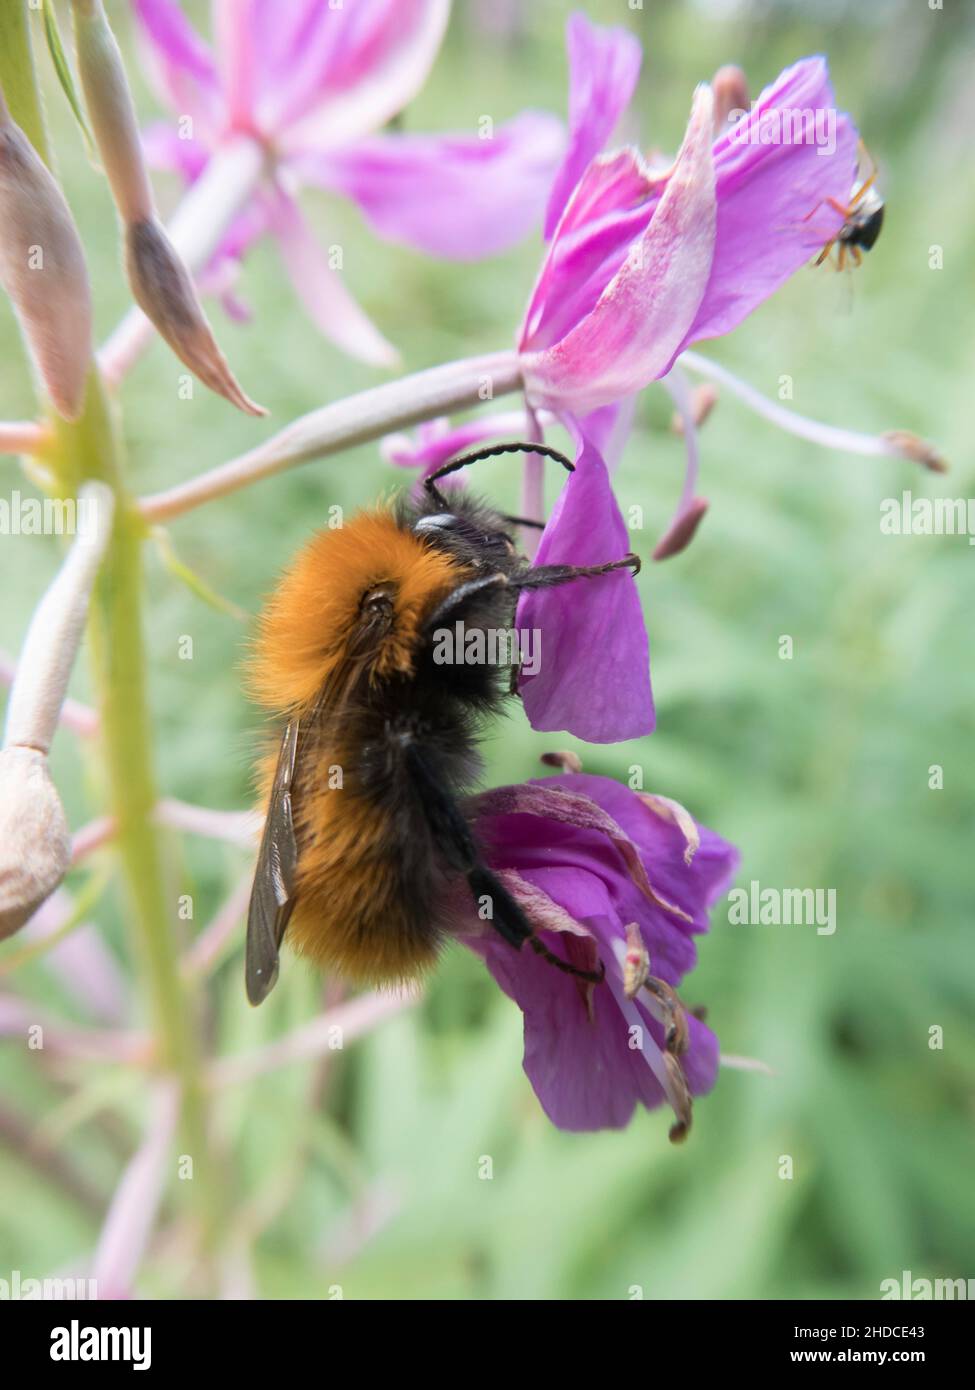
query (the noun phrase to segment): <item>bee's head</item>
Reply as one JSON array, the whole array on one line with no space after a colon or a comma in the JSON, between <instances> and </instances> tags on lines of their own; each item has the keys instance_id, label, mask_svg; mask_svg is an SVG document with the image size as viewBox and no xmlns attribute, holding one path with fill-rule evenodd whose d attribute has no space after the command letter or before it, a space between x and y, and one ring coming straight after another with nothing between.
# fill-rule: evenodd
<instances>
[{"instance_id":1,"label":"bee's head","mask_svg":"<svg viewBox=\"0 0 975 1390\"><path fill-rule=\"evenodd\" d=\"M455 510L438 510L419 517L414 524L414 531L430 544L447 551L459 559L473 565L515 553L514 543L501 518L488 508L472 502L465 497Z\"/></svg>"}]
</instances>

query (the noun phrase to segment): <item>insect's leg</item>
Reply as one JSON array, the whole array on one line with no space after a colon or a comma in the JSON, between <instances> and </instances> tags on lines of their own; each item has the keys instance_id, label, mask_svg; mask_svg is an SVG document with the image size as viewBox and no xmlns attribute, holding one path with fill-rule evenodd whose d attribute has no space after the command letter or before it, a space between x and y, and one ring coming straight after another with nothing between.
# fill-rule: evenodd
<instances>
[{"instance_id":1,"label":"insect's leg","mask_svg":"<svg viewBox=\"0 0 975 1390\"><path fill-rule=\"evenodd\" d=\"M831 196L828 196L819 200L810 211L800 220L803 222L809 221L822 205L825 203L832 207L845 221L848 217L853 208L854 204L843 205L838 200Z\"/></svg>"},{"instance_id":2,"label":"insect's leg","mask_svg":"<svg viewBox=\"0 0 975 1390\"><path fill-rule=\"evenodd\" d=\"M848 211L852 211L862 199L866 192L872 187L876 180L878 171L874 168L873 172L863 183L850 200Z\"/></svg>"},{"instance_id":3,"label":"insect's leg","mask_svg":"<svg viewBox=\"0 0 975 1390\"><path fill-rule=\"evenodd\" d=\"M858 268L862 263L862 254L859 247L855 245L853 245L849 248L855 264Z\"/></svg>"},{"instance_id":4,"label":"insect's leg","mask_svg":"<svg viewBox=\"0 0 975 1390\"><path fill-rule=\"evenodd\" d=\"M490 901L493 925L507 942L517 949L526 941L530 942L532 949L561 970L591 983L599 983L606 973L603 967L597 972L582 970L556 956L535 936L531 925L518 904L498 877L484 864L467 819L438 769L435 760L419 740L404 734L399 739L407 772L434 839L449 866L465 876L476 905L486 898Z\"/></svg>"},{"instance_id":5,"label":"insect's leg","mask_svg":"<svg viewBox=\"0 0 975 1390\"><path fill-rule=\"evenodd\" d=\"M540 530L544 530L545 523L541 521L504 514L502 520L514 526L521 526L534 528Z\"/></svg>"},{"instance_id":6,"label":"insect's leg","mask_svg":"<svg viewBox=\"0 0 975 1390\"><path fill-rule=\"evenodd\" d=\"M830 254L836 242L835 238L828 242L823 249L815 262L815 266L821 266Z\"/></svg>"},{"instance_id":7,"label":"insect's leg","mask_svg":"<svg viewBox=\"0 0 975 1390\"><path fill-rule=\"evenodd\" d=\"M844 243L840 243L838 253L838 270L841 271L844 269L846 261L846 246Z\"/></svg>"},{"instance_id":8,"label":"insect's leg","mask_svg":"<svg viewBox=\"0 0 975 1390\"><path fill-rule=\"evenodd\" d=\"M505 588L509 582L504 574L498 571L485 576L461 583L442 600L427 619L424 625L425 631L429 633L448 620L451 614L479 595Z\"/></svg>"},{"instance_id":9,"label":"insect's leg","mask_svg":"<svg viewBox=\"0 0 975 1390\"><path fill-rule=\"evenodd\" d=\"M640 571L641 561L636 554L630 553L621 559L594 566L546 565L536 567L525 574L510 581L510 587L518 591L531 590L553 587L581 578L597 577L628 567L634 575Z\"/></svg>"}]
</instances>

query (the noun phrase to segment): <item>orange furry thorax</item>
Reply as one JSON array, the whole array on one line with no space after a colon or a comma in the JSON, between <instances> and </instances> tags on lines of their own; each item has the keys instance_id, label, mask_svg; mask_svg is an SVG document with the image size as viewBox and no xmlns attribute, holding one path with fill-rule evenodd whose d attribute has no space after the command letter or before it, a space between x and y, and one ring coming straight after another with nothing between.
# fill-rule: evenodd
<instances>
[{"instance_id":1,"label":"orange furry thorax","mask_svg":"<svg viewBox=\"0 0 975 1390\"><path fill-rule=\"evenodd\" d=\"M395 622L371 665L371 677L412 674L414 646L423 618L466 574L450 557L427 546L414 534L398 525L388 507L361 513L339 528L319 531L297 555L265 607L248 671L250 688L256 700L274 713L299 714L312 706L323 686L343 661L363 595L378 585L391 584L395 595Z\"/></svg>"}]
</instances>

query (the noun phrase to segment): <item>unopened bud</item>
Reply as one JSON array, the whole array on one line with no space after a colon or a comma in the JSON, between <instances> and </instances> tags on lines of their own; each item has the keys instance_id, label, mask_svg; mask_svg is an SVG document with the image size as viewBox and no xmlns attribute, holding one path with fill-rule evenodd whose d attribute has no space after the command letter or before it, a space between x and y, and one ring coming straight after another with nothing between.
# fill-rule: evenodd
<instances>
[{"instance_id":1,"label":"unopened bud","mask_svg":"<svg viewBox=\"0 0 975 1390\"><path fill-rule=\"evenodd\" d=\"M0 940L10 936L22 927L62 881L70 862L70 837L62 804L50 776L46 756L37 748L10 746L0 751Z\"/></svg>"},{"instance_id":2,"label":"unopened bud","mask_svg":"<svg viewBox=\"0 0 975 1390\"><path fill-rule=\"evenodd\" d=\"M47 392L59 415L75 421L81 414L92 351L92 315L89 282L81 243L69 208L55 180L23 131L14 123L0 93L0 281L9 296L20 321L31 354Z\"/></svg>"},{"instance_id":3,"label":"unopened bud","mask_svg":"<svg viewBox=\"0 0 975 1390\"><path fill-rule=\"evenodd\" d=\"M716 137L723 133L731 113L745 113L749 107L749 91L746 77L739 67L732 65L725 65L717 71L711 83L714 96L714 132Z\"/></svg>"},{"instance_id":4,"label":"unopened bud","mask_svg":"<svg viewBox=\"0 0 975 1390\"><path fill-rule=\"evenodd\" d=\"M692 421L695 427L700 427L709 417L719 398L717 389L709 383L701 383L691 391L691 409ZM676 410L671 417L671 431L675 434L681 436L685 433L683 416Z\"/></svg>"},{"instance_id":5,"label":"unopened bud","mask_svg":"<svg viewBox=\"0 0 975 1390\"><path fill-rule=\"evenodd\" d=\"M134 297L160 334L180 359L205 385L247 413L260 416L268 413L244 393L217 344L201 305L190 275L161 223L154 217L127 225L125 231L125 257L126 269Z\"/></svg>"},{"instance_id":6,"label":"unopened bud","mask_svg":"<svg viewBox=\"0 0 975 1390\"><path fill-rule=\"evenodd\" d=\"M543 753L540 757L540 761L545 765L557 768L562 772L568 774L577 774L581 772L583 766L578 754L571 750L562 750Z\"/></svg>"},{"instance_id":7,"label":"unopened bud","mask_svg":"<svg viewBox=\"0 0 975 1390\"><path fill-rule=\"evenodd\" d=\"M687 507L672 524L664 536L654 549L652 558L657 561L672 557L685 549L692 541L709 505L707 499L698 497L693 499Z\"/></svg>"},{"instance_id":8,"label":"unopened bud","mask_svg":"<svg viewBox=\"0 0 975 1390\"><path fill-rule=\"evenodd\" d=\"M947 473L949 469L948 463L938 451L933 444L908 431L902 430L892 430L884 433L883 438L894 453L919 463L931 471L939 473Z\"/></svg>"}]
</instances>

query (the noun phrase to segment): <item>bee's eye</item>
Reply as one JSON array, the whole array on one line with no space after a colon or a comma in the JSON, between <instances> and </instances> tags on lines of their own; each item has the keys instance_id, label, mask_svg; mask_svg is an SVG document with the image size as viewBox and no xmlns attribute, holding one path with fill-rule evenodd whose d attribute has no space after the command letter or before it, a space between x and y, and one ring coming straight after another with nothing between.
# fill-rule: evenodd
<instances>
[{"instance_id":1,"label":"bee's eye","mask_svg":"<svg viewBox=\"0 0 975 1390\"><path fill-rule=\"evenodd\" d=\"M364 612L371 611L375 612L392 609L393 603L393 587L386 584L375 587L364 594L360 602L360 611Z\"/></svg>"}]
</instances>

